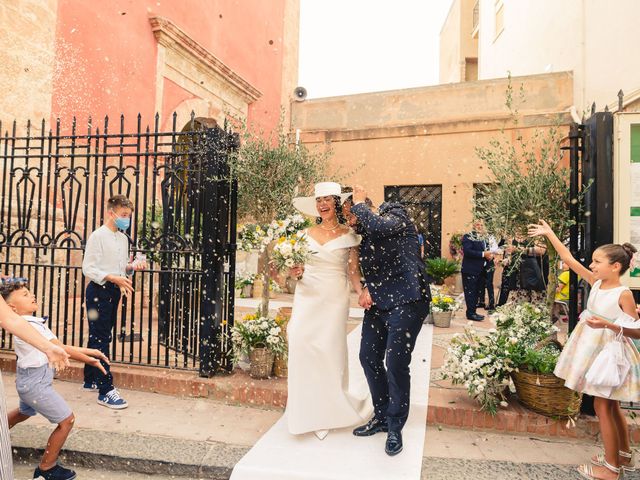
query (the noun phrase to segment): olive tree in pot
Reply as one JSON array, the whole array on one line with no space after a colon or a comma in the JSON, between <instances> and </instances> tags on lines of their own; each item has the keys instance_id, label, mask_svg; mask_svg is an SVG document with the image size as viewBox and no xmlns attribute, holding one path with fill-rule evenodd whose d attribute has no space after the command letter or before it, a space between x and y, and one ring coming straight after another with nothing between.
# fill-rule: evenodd
<instances>
[{"instance_id":1,"label":"olive tree in pot","mask_svg":"<svg viewBox=\"0 0 640 480\"><path fill-rule=\"evenodd\" d=\"M325 168L330 151L311 151L303 144L297 144L291 141L281 120L276 129L269 134L257 131L245 126L241 126L240 147L231 157L230 164L232 174L238 183L238 217L266 227L273 221L293 213L292 201L294 197L311 190L315 183L325 178ZM272 278L277 273L271 268L270 261L273 250L273 241L261 248L258 275L262 280L262 290L260 310L264 316L268 316L269 306L269 288Z\"/></svg>"},{"instance_id":2,"label":"olive tree in pot","mask_svg":"<svg viewBox=\"0 0 640 480\"><path fill-rule=\"evenodd\" d=\"M532 134L520 128L518 112L514 103L524 103L524 88L520 86L518 98L514 99L513 87L510 81L506 93L506 106L510 112L513 129L501 139L497 138L490 141L489 146L476 148L476 154L488 167L490 174L489 183L482 185L474 200L474 214L476 218L483 220L488 232L498 238L527 238L527 226L542 219L546 220L561 239L568 238L569 229L574 223L570 215L570 203L581 205L584 192L577 198L570 198L569 181L569 171L564 165L561 144L564 135L560 125L562 118L545 130L536 129ZM546 244L550 268L549 277L546 281L546 302L549 309L553 304L557 282L557 252L547 240ZM517 268L520 258L516 256L510 268ZM530 239L532 247L536 240Z\"/></svg>"}]
</instances>

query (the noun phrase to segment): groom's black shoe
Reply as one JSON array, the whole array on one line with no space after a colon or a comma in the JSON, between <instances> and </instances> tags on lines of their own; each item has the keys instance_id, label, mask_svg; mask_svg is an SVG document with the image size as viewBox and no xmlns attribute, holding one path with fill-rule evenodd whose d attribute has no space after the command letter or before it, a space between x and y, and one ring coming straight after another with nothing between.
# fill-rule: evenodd
<instances>
[{"instance_id":1,"label":"groom's black shoe","mask_svg":"<svg viewBox=\"0 0 640 480\"><path fill-rule=\"evenodd\" d=\"M403 448L403 445L401 432L397 431L389 431L385 447L385 452L390 456L394 456L401 452Z\"/></svg>"},{"instance_id":2,"label":"groom's black shoe","mask_svg":"<svg viewBox=\"0 0 640 480\"><path fill-rule=\"evenodd\" d=\"M380 432L387 432L388 430L386 421L379 420L375 416L366 424L362 426L358 427L353 430L353 435L362 437L366 436L370 436Z\"/></svg>"}]
</instances>

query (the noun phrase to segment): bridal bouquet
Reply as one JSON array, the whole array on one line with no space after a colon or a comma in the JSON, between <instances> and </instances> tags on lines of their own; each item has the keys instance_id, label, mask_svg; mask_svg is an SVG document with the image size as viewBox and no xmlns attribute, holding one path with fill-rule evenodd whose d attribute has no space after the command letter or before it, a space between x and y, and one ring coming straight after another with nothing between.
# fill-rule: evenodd
<instances>
[{"instance_id":1,"label":"bridal bouquet","mask_svg":"<svg viewBox=\"0 0 640 480\"><path fill-rule=\"evenodd\" d=\"M301 229L292 234L279 237L273 249L271 263L279 270L284 270L294 266L304 264L312 253L306 235Z\"/></svg>"},{"instance_id":2,"label":"bridal bouquet","mask_svg":"<svg viewBox=\"0 0 640 480\"><path fill-rule=\"evenodd\" d=\"M253 250L257 250L263 252L274 240L278 240L284 237L289 238L301 231L311 226L311 222L300 214L294 214L281 219L273 220L269 225L263 226L256 224L246 224L238 226L239 249L249 252Z\"/></svg>"}]
</instances>

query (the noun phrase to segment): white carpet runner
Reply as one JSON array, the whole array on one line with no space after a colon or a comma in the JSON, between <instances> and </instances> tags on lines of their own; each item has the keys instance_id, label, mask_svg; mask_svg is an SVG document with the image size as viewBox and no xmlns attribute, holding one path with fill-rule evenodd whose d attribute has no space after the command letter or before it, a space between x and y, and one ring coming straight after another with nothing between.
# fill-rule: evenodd
<instances>
[{"instance_id":1,"label":"white carpet runner","mask_svg":"<svg viewBox=\"0 0 640 480\"><path fill-rule=\"evenodd\" d=\"M395 457L388 457L384 451L386 435L382 433L369 437L354 437L350 429L332 430L322 442L313 434L295 436L288 433L285 417L281 418L236 465L231 476L231 480L306 480L314 479L331 480L337 479L398 480L420 480L426 423L433 325L423 325L414 350L411 365L411 404L409 418L403 430L404 450ZM357 391L362 382L366 382L358 357L361 326L349 333L348 340L350 381Z\"/></svg>"}]
</instances>

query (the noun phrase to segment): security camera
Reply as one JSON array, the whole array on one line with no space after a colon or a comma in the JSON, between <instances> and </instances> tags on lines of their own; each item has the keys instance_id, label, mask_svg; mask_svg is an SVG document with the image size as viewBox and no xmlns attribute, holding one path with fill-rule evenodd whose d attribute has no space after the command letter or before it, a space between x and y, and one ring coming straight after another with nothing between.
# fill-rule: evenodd
<instances>
[{"instance_id":1,"label":"security camera","mask_svg":"<svg viewBox=\"0 0 640 480\"><path fill-rule=\"evenodd\" d=\"M307 91L304 87L300 86L299 86L295 88L294 93L294 99L297 101L303 101L306 99L307 95Z\"/></svg>"}]
</instances>

